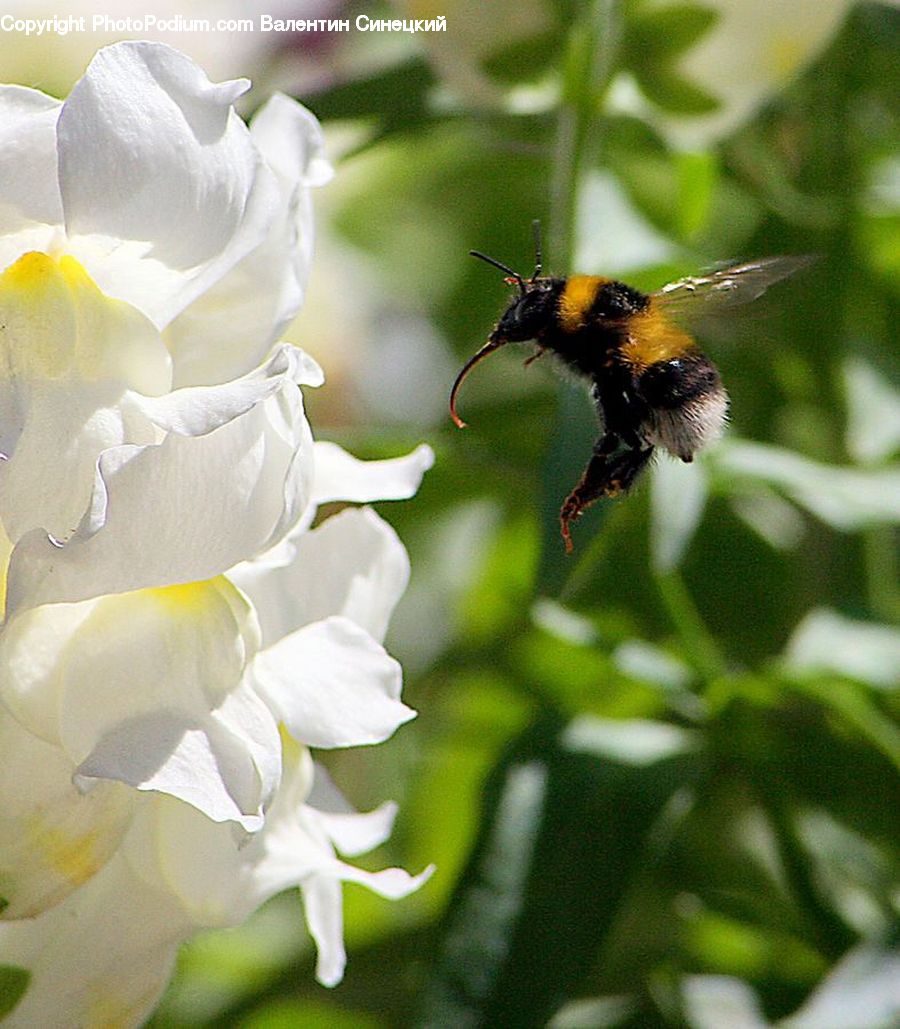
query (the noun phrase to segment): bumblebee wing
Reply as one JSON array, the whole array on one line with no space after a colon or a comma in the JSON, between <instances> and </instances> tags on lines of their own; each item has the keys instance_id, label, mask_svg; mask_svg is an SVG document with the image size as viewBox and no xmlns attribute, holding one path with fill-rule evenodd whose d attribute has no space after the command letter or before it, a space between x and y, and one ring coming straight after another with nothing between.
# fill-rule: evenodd
<instances>
[{"instance_id":1,"label":"bumblebee wing","mask_svg":"<svg viewBox=\"0 0 900 1029\"><path fill-rule=\"evenodd\" d=\"M670 283L651 295L653 306L678 321L690 320L754 301L775 283L810 265L816 258L807 254L766 258L712 271L705 275L689 277Z\"/></svg>"}]
</instances>

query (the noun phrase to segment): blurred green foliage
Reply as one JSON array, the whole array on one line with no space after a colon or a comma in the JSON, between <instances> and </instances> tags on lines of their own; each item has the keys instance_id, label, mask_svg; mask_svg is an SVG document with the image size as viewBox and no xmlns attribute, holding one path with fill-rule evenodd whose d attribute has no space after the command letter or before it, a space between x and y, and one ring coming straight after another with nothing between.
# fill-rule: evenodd
<instances>
[{"instance_id":1,"label":"blurred green foliage","mask_svg":"<svg viewBox=\"0 0 900 1029\"><path fill-rule=\"evenodd\" d=\"M242 930L194 943L154 1023L261 1026L724 1026L751 1015L761 1024L890 1026L891 945L896 944L899 646L897 629L898 396L892 389L900 235L883 184L897 173L900 11L874 3L857 7L815 64L729 136L686 154L666 141L664 117L706 111L716 101L676 69L676 58L717 26L716 4L548 3L537 31L471 60L498 88L552 97L542 104L466 103L422 50L303 100L329 125L353 124L355 145L337 172L344 185L331 228L365 256L390 302L428 319L463 361L486 337L505 301L501 282L465 252L476 247L530 273L530 220L543 218L557 247L545 261L559 275L609 226L594 223L583 183L594 175L625 199L632 228L666 244L627 277L645 289L722 260L782 253L819 254L817 265L772 291L753 317L710 326L703 338L733 396L729 437L690 468L663 462L626 500L598 504L576 527L576 555L566 558L558 534L557 507L582 470L597 428L586 397L541 367L522 371L512 351L492 358L467 385L462 405L471 429L458 434L451 424L342 427L339 439L364 457L390 456L426 437L439 457L415 501L381 507L411 550L414 582L395 622L393 649L407 667L406 699L421 715L385 747L326 756L331 773L361 808L391 796L402 804L396 833L375 862L439 868L423 892L394 906L347 886L348 977L333 994L315 986L297 898L279 897ZM626 67L661 118L613 110L607 86Z\"/></svg>"}]
</instances>

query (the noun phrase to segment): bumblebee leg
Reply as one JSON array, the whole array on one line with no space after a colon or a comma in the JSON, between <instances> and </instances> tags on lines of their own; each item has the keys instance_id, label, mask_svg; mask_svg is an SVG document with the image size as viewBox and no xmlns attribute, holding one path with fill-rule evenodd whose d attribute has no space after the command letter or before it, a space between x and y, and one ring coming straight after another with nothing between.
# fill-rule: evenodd
<instances>
[{"instance_id":1,"label":"bumblebee leg","mask_svg":"<svg viewBox=\"0 0 900 1029\"><path fill-rule=\"evenodd\" d=\"M591 503L608 493L610 485L610 465L606 454L600 453L591 458L579 482L570 493L564 502L560 511L561 532L567 553L572 553L573 547L570 530L570 522L576 520Z\"/></svg>"},{"instance_id":2,"label":"bumblebee leg","mask_svg":"<svg viewBox=\"0 0 900 1029\"><path fill-rule=\"evenodd\" d=\"M654 449L651 445L627 450L612 460L610 471L611 486L614 488L610 495L626 492L630 489L638 475L651 458Z\"/></svg>"},{"instance_id":3,"label":"bumblebee leg","mask_svg":"<svg viewBox=\"0 0 900 1029\"><path fill-rule=\"evenodd\" d=\"M620 440L617 433L608 432L595 443L593 450L594 455L599 457L608 455L614 452L620 446Z\"/></svg>"},{"instance_id":4,"label":"bumblebee leg","mask_svg":"<svg viewBox=\"0 0 900 1029\"><path fill-rule=\"evenodd\" d=\"M595 454L589 462L581 479L566 499L560 511L561 532L567 553L571 553L573 546L569 524L580 516L584 510L601 497L612 497L628 490L653 453L653 447L629 449L614 457L609 456L618 441L614 434L606 434L595 447Z\"/></svg>"},{"instance_id":5,"label":"bumblebee leg","mask_svg":"<svg viewBox=\"0 0 900 1029\"><path fill-rule=\"evenodd\" d=\"M535 352L524 361L524 366L526 368L541 357L547 352L547 348L546 348L537 343L537 348Z\"/></svg>"}]
</instances>

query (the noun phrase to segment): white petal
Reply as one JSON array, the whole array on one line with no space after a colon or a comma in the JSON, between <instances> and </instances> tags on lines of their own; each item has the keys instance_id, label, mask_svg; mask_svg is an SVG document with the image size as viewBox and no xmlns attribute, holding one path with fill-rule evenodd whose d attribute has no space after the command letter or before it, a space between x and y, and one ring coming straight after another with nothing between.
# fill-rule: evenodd
<instances>
[{"instance_id":1,"label":"white petal","mask_svg":"<svg viewBox=\"0 0 900 1029\"><path fill-rule=\"evenodd\" d=\"M303 625L334 615L342 615L352 620L377 640L383 640L392 611L405 590L409 576L409 562L405 549L393 529L371 509L349 508L326 520L316 529L295 535L289 564L280 563L281 551L269 563L264 559L239 566L228 574L251 598L258 613L263 634L263 645L267 646Z\"/></svg>"},{"instance_id":2,"label":"white petal","mask_svg":"<svg viewBox=\"0 0 900 1029\"><path fill-rule=\"evenodd\" d=\"M276 725L265 704L242 681L245 665L259 641L252 611L235 587L222 578L210 582L110 596L80 605L51 605L28 611L8 624L0 639L2 698L21 720L57 740L75 766L77 785L88 788L90 779L111 779L141 790L168 792L200 808L211 819L236 821L251 831L260 827L262 811L278 783L281 744Z\"/></svg>"},{"instance_id":3,"label":"white petal","mask_svg":"<svg viewBox=\"0 0 900 1029\"><path fill-rule=\"evenodd\" d=\"M328 860L333 856L325 840L320 840L298 824L311 773L308 753L292 745L286 749L284 775L267 814L264 827L253 836L237 835L230 825L212 822L195 809L163 795L153 798L152 803L141 808L124 846L132 866L149 885L174 895L195 925L210 927L237 925L273 894L296 885L318 868L324 851Z\"/></svg>"},{"instance_id":4,"label":"white petal","mask_svg":"<svg viewBox=\"0 0 900 1029\"><path fill-rule=\"evenodd\" d=\"M165 330L165 338L174 360L174 381L176 386L217 383L242 375L261 361L303 302L303 295L291 266L294 253L285 219L276 219L274 226L264 242L191 303Z\"/></svg>"},{"instance_id":5,"label":"white petal","mask_svg":"<svg viewBox=\"0 0 900 1029\"><path fill-rule=\"evenodd\" d=\"M179 315L166 331L166 339L175 359L175 380L178 385L216 382L239 375L257 363L293 319L303 302L312 254L313 216L308 187L322 184L331 168L321 155L322 135L316 119L297 102L277 94L254 116L250 135L278 180L280 195L279 207L265 241Z\"/></svg>"},{"instance_id":6,"label":"white petal","mask_svg":"<svg viewBox=\"0 0 900 1029\"><path fill-rule=\"evenodd\" d=\"M0 208L0 234L12 233L31 222L61 223L63 215L57 180L56 123L62 103L36 90L5 84L0 89L0 182L2 186L2 204Z\"/></svg>"},{"instance_id":7,"label":"white petal","mask_svg":"<svg viewBox=\"0 0 900 1029\"><path fill-rule=\"evenodd\" d=\"M343 939L342 890L340 880L326 875L314 875L308 877L301 885L306 923L317 948L316 978L322 985L330 987L337 985L343 977L347 959Z\"/></svg>"},{"instance_id":8,"label":"white petal","mask_svg":"<svg viewBox=\"0 0 900 1029\"><path fill-rule=\"evenodd\" d=\"M315 809L316 818L337 850L346 856L355 856L366 853L387 840L391 833L398 808L394 802L386 802L373 811L365 813L356 812L335 784L324 767L315 762L313 783L307 799L307 806Z\"/></svg>"},{"instance_id":9,"label":"white petal","mask_svg":"<svg viewBox=\"0 0 900 1029\"><path fill-rule=\"evenodd\" d=\"M888 379L862 358L849 358L844 365L844 380L847 397L847 420L846 439L848 452L856 460L863 464L880 462L889 459L900 445L900 391L896 390Z\"/></svg>"},{"instance_id":10,"label":"white petal","mask_svg":"<svg viewBox=\"0 0 900 1029\"><path fill-rule=\"evenodd\" d=\"M251 609L236 589L224 577L209 581L109 596L81 605L90 616L74 626L68 615L74 609L67 605L45 607L26 614L9 625L6 632L17 632L21 623L28 628L19 634L18 650L38 649L57 627L70 631L66 647L59 650L58 666L45 669L47 680L60 680L59 718L63 743L79 761L85 759L107 732L132 718L164 712L183 711L198 723L219 707L240 684L246 662L256 648L255 622ZM37 680L33 680L32 691L39 689Z\"/></svg>"},{"instance_id":11,"label":"white petal","mask_svg":"<svg viewBox=\"0 0 900 1029\"><path fill-rule=\"evenodd\" d=\"M307 875L301 882L307 925L319 951L316 977L323 985L332 986L341 980L346 960L342 935L343 925L340 883L344 881L355 882L390 900L400 899L419 889L433 874L435 867L429 866L415 878L400 868L389 868L376 872L367 872L337 860L324 860L319 873ZM311 811L306 809L306 821Z\"/></svg>"},{"instance_id":12,"label":"white petal","mask_svg":"<svg viewBox=\"0 0 900 1029\"><path fill-rule=\"evenodd\" d=\"M808 459L794 452L773 446L731 438L709 453L706 459L718 469L741 479L762 480L780 488L797 503L825 522L842 531L852 531L867 526L896 522L900 516L900 475L892 466L868 470L822 464Z\"/></svg>"},{"instance_id":13,"label":"white petal","mask_svg":"<svg viewBox=\"0 0 900 1029\"><path fill-rule=\"evenodd\" d=\"M280 742L274 721L253 693L245 689L239 697L230 696L231 717L226 720L218 710L199 722L183 712L159 711L119 723L101 738L96 748L77 769L75 781L80 785L91 779L117 780L140 790L165 793L191 804L214 822L234 821L251 833L263 826L263 808L278 782ZM256 740L233 717L242 710L256 730Z\"/></svg>"},{"instance_id":14,"label":"white petal","mask_svg":"<svg viewBox=\"0 0 900 1029\"><path fill-rule=\"evenodd\" d=\"M308 109L283 93L275 93L255 114L251 123L251 136L269 165L284 183L292 185L301 184L306 187L317 187L327 184L333 177L333 170L324 153L324 139L319 122Z\"/></svg>"},{"instance_id":15,"label":"white petal","mask_svg":"<svg viewBox=\"0 0 900 1029\"><path fill-rule=\"evenodd\" d=\"M434 874L435 866L429 865L419 875L413 876L401 868L386 868L375 872L371 872L343 863L337 863L340 867L343 881L354 882L364 886L386 899L399 900L418 890Z\"/></svg>"},{"instance_id":16,"label":"white petal","mask_svg":"<svg viewBox=\"0 0 900 1029\"><path fill-rule=\"evenodd\" d=\"M143 884L121 859L114 858L103 871L61 905L32 920L0 924L0 950L5 964L22 967L30 974L29 987L15 1009L4 1020L4 1029L65 1029L74 1025L141 1025L150 1014L172 973L178 945L193 928L169 897Z\"/></svg>"},{"instance_id":17,"label":"white petal","mask_svg":"<svg viewBox=\"0 0 900 1029\"><path fill-rule=\"evenodd\" d=\"M165 45L147 42L128 42L101 49L65 103L58 125L60 184L69 236L87 238L74 252L85 261L104 290L140 306L160 327L263 240L278 198L274 177L262 163L243 123L232 109L233 102L250 86L246 79L214 85L190 59ZM143 245L143 252L109 248L103 240L127 240ZM157 263L157 275L140 275L134 265L143 260ZM92 257L91 238L98 241Z\"/></svg>"},{"instance_id":18,"label":"white petal","mask_svg":"<svg viewBox=\"0 0 900 1029\"><path fill-rule=\"evenodd\" d=\"M185 435L198 436L213 431L250 410L254 406L284 388L287 382L299 385L320 386L324 381L324 376L318 364L306 353L290 345L283 345L277 348L266 363L237 379L219 385L187 387L156 397L131 396L130 403L162 429Z\"/></svg>"},{"instance_id":19,"label":"white petal","mask_svg":"<svg viewBox=\"0 0 900 1029\"><path fill-rule=\"evenodd\" d=\"M104 48L97 54L64 105L59 124L60 176L66 211L66 226L69 234L102 234L122 239L152 242L156 259L178 268L190 269L222 251L239 225L255 171L254 150L235 124L231 105L250 86L246 79L214 85L188 57L160 44L130 43Z\"/></svg>"},{"instance_id":20,"label":"white petal","mask_svg":"<svg viewBox=\"0 0 900 1029\"><path fill-rule=\"evenodd\" d=\"M851 6L850 0L795 0L789 5L772 0L749 5L741 0L719 0L714 8L717 16L715 23L695 44L679 52L672 71L695 83L719 101L717 109L707 114L676 115L654 108L648 113L666 135L683 148L692 152L708 151L716 141L732 133L769 96L784 88L827 45ZM656 0L647 9L650 18L655 7L662 6L666 0ZM649 116L646 108L638 113L645 119Z\"/></svg>"},{"instance_id":21,"label":"white petal","mask_svg":"<svg viewBox=\"0 0 900 1029\"><path fill-rule=\"evenodd\" d=\"M338 500L364 503L379 500L408 499L417 491L423 475L434 464L434 455L430 447L422 444L406 457L375 461L362 461L352 456L336 444L328 442L317 442L315 448L316 477L313 500L317 504Z\"/></svg>"},{"instance_id":22,"label":"white petal","mask_svg":"<svg viewBox=\"0 0 900 1029\"><path fill-rule=\"evenodd\" d=\"M396 868L368 874L337 860L321 813L303 803L312 774L309 753L286 740L283 781L267 814L265 828L241 846L223 825L213 824L190 808L166 798L156 798L152 806L143 809L125 844L129 861L148 885L175 895L197 925L235 925L273 894L293 884L302 886L308 924L320 950L318 977L327 984L334 984L342 973L344 962L340 883L344 880L357 881L388 897L397 898L417 888L433 872L430 868L415 878ZM373 821L386 821L384 808L373 815ZM357 842L366 834L373 841L376 835L367 828L358 835Z\"/></svg>"},{"instance_id":23,"label":"white petal","mask_svg":"<svg viewBox=\"0 0 900 1029\"><path fill-rule=\"evenodd\" d=\"M808 997L802 1007L791 1016L777 1023L785 1029L889 1029L896 1026L900 1008L900 958L895 949L864 941L851 947L830 970Z\"/></svg>"},{"instance_id":24,"label":"white petal","mask_svg":"<svg viewBox=\"0 0 900 1029\"><path fill-rule=\"evenodd\" d=\"M321 747L354 746L381 742L416 714L399 700L401 681L401 667L367 634L345 617L332 617L298 630L258 654L253 664L252 673L261 693L295 739L310 746Z\"/></svg>"},{"instance_id":25,"label":"white petal","mask_svg":"<svg viewBox=\"0 0 900 1029\"><path fill-rule=\"evenodd\" d=\"M731 975L697 974L685 977L682 987L685 1009L689 1019L689 1024L697 1029L717 1029L724 1025L738 1029L771 1029L770 1023L763 1016L757 995L750 985Z\"/></svg>"},{"instance_id":26,"label":"white petal","mask_svg":"<svg viewBox=\"0 0 900 1029\"><path fill-rule=\"evenodd\" d=\"M0 701L31 733L52 744L61 746L59 715L63 683L58 671L66 662L66 652L72 638L77 636L90 621L96 602L30 611L7 623L0 635Z\"/></svg>"},{"instance_id":27,"label":"white petal","mask_svg":"<svg viewBox=\"0 0 900 1029\"><path fill-rule=\"evenodd\" d=\"M319 812L319 818L330 839L341 854L352 857L367 853L386 841L390 836L398 810L397 805L392 802L387 802L370 812L337 814L333 813Z\"/></svg>"},{"instance_id":28,"label":"white petal","mask_svg":"<svg viewBox=\"0 0 900 1029\"><path fill-rule=\"evenodd\" d=\"M0 892L4 902L3 919L30 918L58 904L97 873L116 850L130 822L135 797L118 784L102 784L89 795L81 795L72 784L73 763L63 750L31 734L0 706L0 846Z\"/></svg>"},{"instance_id":29,"label":"white petal","mask_svg":"<svg viewBox=\"0 0 900 1029\"><path fill-rule=\"evenodd\" d=\"M900 683L900 631L891 625L846 618L842 615L826 608L818 608L809 612L796 627L786 646L784 660L788 668L803 675L819 674L845 676L884 690L895 689Z\"/></svg>"},{"instance_id":30,"label":"white petal","mask_svg":"<svg viewBox=\"0 0 900 1029\"><path fill-rule=\"evenodd\" d=\"M207 579L269 547L306 504L310 493L312 439L292 373L280 371L274 362L269 370L278 383L277 392L211 433L198 437L184 437L172 432L160 446L115 448L104 453L98 463L92 502L80 526L63 547L56 546L38 529L20 539L10 561L7 608L10 613L35 604L79 600L96 595L170 583ZM165 406L171 424L202 429L216 415L193 390L179 409L171 398L158 406L157 417ZM224 406L239 412L249 399L229 386L221 387ZM263 399L271 387L265 382L258 384Z\"/></svg>"},{"instance_id":31,"label":"white petal","mask_svg":"<svg viewBox=\"0 0 900 1029\"><path fill-rule=\"evenodd\" d=\"M37 525L56 535L67 535L77 523L90 496L95 462L102 449L125 442L151 442L157 432L141 413L121 411L118 403L129 388L152 394L169 389L170 359L153 325L135 309L103 296L78 262L67 256L57 260L40 253L27 253L0 275L0 359L6 371L0 382L0 448L7 459L0 468L2 495L0 510L6 531L13 540Z\"/></svg>"}]
</instances>

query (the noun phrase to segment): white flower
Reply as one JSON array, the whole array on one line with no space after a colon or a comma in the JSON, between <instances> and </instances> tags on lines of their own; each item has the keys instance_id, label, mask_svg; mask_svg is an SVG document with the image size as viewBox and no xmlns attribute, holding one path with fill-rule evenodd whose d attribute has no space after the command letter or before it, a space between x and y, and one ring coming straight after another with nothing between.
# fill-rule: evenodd
<instances>
[{"instance_id":1,"label":"white flower","mask_svg":"<svg viewBox=\"0 0 900 1029\"><path fill-rule=\"evenodd\" d=\"M222 577L214 581L104 597L79 604L41 606L12 620L0 637L0 723L18 767L0 779L4 842L0 847L0 864L7 919L34 915L94 874L120 842L137 799L109 786L118 782L136 790L168 793L200 808L211 820L233 820L248 830L258 830L280 775L280 745L275 717L243 678L259 642L258 626L250 604ZM20 803L24 783L39 782L43 792Z\"/></svg>"},{"instance_id":2,"label":"white flower","mask_svg":"<svg viewBox=\"0 0 900 1029\"><path fill-rule=\"evenodd\" d=\"M397 867L369 873L339 859L336 850L350 858L371 850L389 837L396 812L395 804L387 804L365 815L353 812L303 748L285 748L285 766L280 790L266 818L265 828L242 847L235 846L227 826L217 825L186 806L162 800L146 808L126 841L125 852L131 865L148 884L177 899L194 932L198 927L223 927L238 924L268 898L289 887L299 885L303 896L307 924L318 949L317 979L325 985L335 985L342 978L345 962L342 928L341 882L353 881L388 899L399 899L418 889L432 874L431 866L415 878ZM324 790L332 806L324 810L308 802L311 789Z\"/></svg>"},{"instance_id":3,"label":"white flower","mask_svg":"<svg viewBox=\"0 0 900 1029\"><path fill-rule=\"evenodd\" d=\"M84 933L81 916L60 925L56 912L61 901L79 912L79 895L124 855L135 872L180 912L163 933L166 941L187 937L198 928L237 924L273 893L296 884L303 890L309 927L320 949L318 977L328 985L339 981L343 969L340 882L349 878L393 899L415 890L432 871L413 878L398 868L368 874L338 859L335 850L352 857L387 839L396 809L389 804L368 815L355 815L320 771L316 787L307 744L328 747L367 744L385 739L413 714L399 699L399 668L379 644L392 610L406 584L409 560L394 532L369 509L348 509L232 573L259 601L259 613L225 576L211 582L118 594L80 603L41 606L17 616L0 636L0 737L11 760L0 775L0 875L7 919L38 916L26 933L17 927L0 931L0 948L38 932L42 924ZM367 468L371 488L380 469L396 493L413 489L430 456L421 450L402 461ZM141 925L135 922L131 938L117 927L120 945L138 954L149 944ZM287 732L280 746L276 718Z\"/></svg>"},{"instance_id":4,"label":"white flower","mask_svg":"<svg viewBox=\"0 0 900 1029\"><path fill-rule=\"evenodd\" d=\"M37 604L79 600L105 593L211 577L272 545L310 503L313 468L312 438L296 384L319 380L318 368L296 349L282 346L264 367L239 380L217 387L193 387L154 399L131 394L123 398L121 417L169 431L160 442L101 447L91 422L83 429L95 464L72 469L69 493L47 493L45 483L65 481L67 454L54 447L55 432L41 433L37 446L47 455L46 468L20 458L19 449L0 468L0 481L14 481L18 470L22 488L9 496L21 499L30 487L48 504L21 505L24 522L6 530L15 545L9 563L7 615ZM96 414L104 429L111 421L109 408ZM61 516L53 508L56 502L67 506Z\"/></svg>"},{"instance_id":5,"label":"white flower","mask_svg":"<svg viewBox=\"0 0 900 1029\"><path fill-rule=\"evenodd\" d=\"M323 139L317 120L299 104L277 93L258 111L250 125L251 140L276 178L279 201L265 240L177 317L164 334L175 361L175 384L181 386L199 382L223 381L254 366L290 323L304 298L312 252L313 228L311 189L325 184L333 173L322 153Z\"/></svg>"},{"instance_id":6,"label":"white flower","mask_svg":"<svg viewBox=\"0 0 900 1029\"><path fill-rule=\"evenodd\" d=\"M637 101L622 83L613 91L613 103L651 118L672 141L687 149L703 149L737 128L768 98L786 87L829 43L852 4L849 0L794 0L787 4L777 0L758 0L753 4L742 0L717 0L706 5L717 17L708 31L695 43L678 56L672 70L719 102L720 107L707 114L687 116L658 112ZM676 6L671 0L651 0L640 11L652 24L653 10Z\"/></svg>"},{"instance_id":7,"label":"white flower","mask_svg":"<svg viewBox=\"0 0 900 1029\"><path fill-rule=\"evenodd\" d=\"M27 89L0 88L0 274L0 568L7 593L0 654L0 962L22 966L32 979L9 1025L131 1023L144 1018L166 982L177 944L201 927L237 924L280 888L301 886L323 983L335 984L343 971L340 882L351 878L388 897L401 897L425 881L398 869L364 873L338 858L368 851L388 836L395 808L357 815L314 766L308 748L380 743L415 714L400 701L401 668L382 646L389 617L408 580L408 558L394 532L370 509L348 509L311 529L320 503L411 497L433 458L427 446L394 461L360 462L332 444L313 442L298 386L321 384L322 372L303 352L276 340L301 301L312 246L308 187L327 178L316 121L286 97L269 102L248 133L229 105L244 83L213 86L190 61L169 48L142 43L103 50L64 105Z\"/></svg>"},{"instance_id":8,"label":"white flower","mask_svg":"<svg viewBox=\"0 0 900 1029\"><path fill-rule=\"evenodd\" d=\"M258 113L252 133L232 109L233 102L250 87L245 79L213 85L190 59L164 45L138 42L117 44L99 52L64 103L33 90L10 85L0 88L0 270L31 250L74 256L105 294L129 302L161 330L182 314L185 322L171 328L175 385L222 381L254 368L296 311L307 277L312 228L306 190L331 174L321 155L321 134L315 121L299 104L276 96ZM192 338L188 306L217 285L233 330L217 325L214 333L204 324L198 338ZM227 355L211 377L199 373L215 367L223 344L244 352ZM231 271L236 277L230 288L221 281Z\"/></svg>"},{"instance_id":9,"label":"white flower","mask_svg":"<svg viewBox=\"0 0 900 1029\"><path fill-rule=\"evenodd\" d=\"M193 930L176 900L164 891L150 887L133 871L123 854L116 854L99 872L67 900L37 918L0 924L0 953L4 965L24 969L28 977L27 988L16 1007L4 1019L4 1029L69 1029L73 1025L96 1026L130 1026L142 1024L157 1002L173 970L178 946Z\"/></svg>"},{"instance_id":10,"label":"white flower","mask_svg":"<svg viewBox=\"0 0 900 1029\"><path fill-rule=\"evenodd\" d=\"M395 533L371 510L349 508L311 532L302 532L278 546L277 553L237 567L231 575L248 590L242 594L228 578L114 595L79 603L42 605L14 617L0 636L0 733L11 756L0 774L0 877L8 918L30 916L54 904L99 870L129 830L138 795L123 796L119 783L140 792L170 795L203 813L210 822L233 822L252 832L264 827L264 811L280 781L279 721L298 743L325 748L381 742L414 715L399 699L400 671L379 642L408 578L408 559ZM381 464L395 491L413 489L431 457L422 449L406 460ZM234 836L223 834L225 848L236 846ZM22 782L36 784L23 795Z\"/></svg>"},{"instance_id":11,"label":"white flower","mask_svg":"<svg viewBox=\"0 0 900 1029\"><path fill-rule=\"evenodd\" d=\"M350 857L371 850L388 836L396 810L391 804L364 815L350 811L324 775L297 749L286 763L286 779L267 817L266 828L242 848L236 847L225 826L213 824L191 808L160 798L142 808L124 845L79 891L37 918L0 923L0 953L4 964L28 969L29 989L3 1025L13 1029L40 1027L65 1029L72 1025L138 1025L148 1016L169 980L179 944L202 927L236 925L269 896L300 881L307 921L319 951L317 978L327 986L340 980L344 965L340 889L341 880L355 881L390 899L399 899L418 887L432 870L414 878L397 868L368 873L338 860L335 849ZM320 807L305 803L311 784Z\"/></svg>"},{"instance_id":12,"label":"white flower","mask_svg":"<svg viewBox=\"0 0 900 1029\"><path fill-rule=\"evenodd\" d=\"M101 8L92 0L70 0L63 9L46 0L8 0L3 11L19 22L28 19L58 19L63 31L54 31L52 25L44 32L4 31L0 36L0 64L7 82L35 83L58 96L67 93L98 49L139 31L143 37L176 46L216 78L247 73L270 55L277 55L279 36L275 33L257 31L261 13L277 17L316 18L333 14L332 0L194 0L189 9L173 0L157 0L149 9L143 0L117 0L111 7ZM251 20L255 31L210 31L220 22L236 23L237 19ZM69 18L77 19L76 29L65 31Z\"/></svg>"},{"instance_id":13,"label":"white flower","mask_svg":"<svg viewBox=\"0 0 900 1029\"><path fill-rule=\"evenodd\" d=\"M0 346L4 374L0 378L0 553L16 546L10 564L10 614L23 605L84 598L117 590L211 577L270 545L308 504L312 441L295 385L323 381L317 365L287 346L255 368L299 306L308 269L312 232L308 187L329 175L316 120L294 102L276 96L261 110L251 135L229 105L247 83L213 86L187 58L164 46L136 43L117 45L99 53L65 104L17 87L0 87L0 319L5 327ZM71 545L59 554L46 534ZM203 384L171 391L178 381Z\"/></svg>"}]
</instances>

